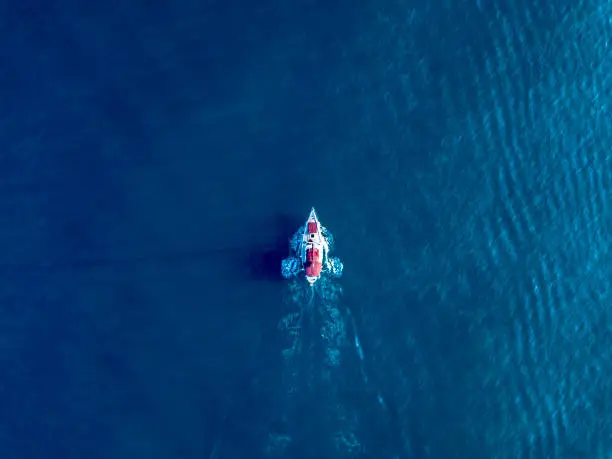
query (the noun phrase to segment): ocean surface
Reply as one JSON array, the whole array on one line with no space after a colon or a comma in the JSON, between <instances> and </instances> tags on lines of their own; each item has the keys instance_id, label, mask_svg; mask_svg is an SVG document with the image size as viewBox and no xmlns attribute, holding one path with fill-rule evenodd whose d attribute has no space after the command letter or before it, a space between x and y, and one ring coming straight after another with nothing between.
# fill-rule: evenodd
<instances>
[{"instance_id":1,"label":"ocean surface","mask_svg":"<svg viewBox=\"0 0 612 459\"><path fill-rule=\"evenodd\" d=\"M612 152L612 3L589 0L288 1L184 0L176 2L101 2L12 0L0 7L0 459L458 458L477 459L533 458L612 458ZM302 279L284 281L279 270L290 239L313 207L334 238L334 254L344 261L344 277L323 280L311 290Z\"/></svg>"}]
</instances>

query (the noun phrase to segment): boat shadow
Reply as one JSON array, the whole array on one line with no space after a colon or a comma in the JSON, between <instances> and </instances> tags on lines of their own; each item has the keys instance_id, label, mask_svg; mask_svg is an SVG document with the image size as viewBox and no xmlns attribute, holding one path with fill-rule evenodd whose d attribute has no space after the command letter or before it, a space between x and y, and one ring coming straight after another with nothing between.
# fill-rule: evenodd
<instances>
[{"instance_id":1,"label":"boat shadow","mask_svg":"<svg viewBox=\"0 0 612 459\"><path fill-rule=\"evenodd\" d=\"M283 281L281 273L281 261L289 255L289 241L300 225L299 219L294 216L282 214L272 219L272 223L258 222L257 227L266 227L266 238L255 246L246 246L246 244L233 244L228 247L195 247L188 250L163 253L153 253L121 255L107 257L99 255L48 260L16 262L0 262L0 275L28 276L34 273L83 272L110 269L117 275L127 272L133 275L144 269L152 267L168 269L200 266L205 263L228 267L236 276L255 281ZM243 240L248 240L248 234Z\"/></svg>"},{"instance_id":2,"label":"boat shadow","mask_svg":"<svg viewBox=\"0 0 612 459\"><path fill-rule=\"evenodd\" d=\"M280 214L275 218L272 226L271 237L269 244L250 251L247 255L248 274L251 279L261 281L279 281L283 280L281 273L281 261L289 255L289 243L290 239L300 226L300 222L298 218L285 214Z\"/></svg>"}]
</instances>

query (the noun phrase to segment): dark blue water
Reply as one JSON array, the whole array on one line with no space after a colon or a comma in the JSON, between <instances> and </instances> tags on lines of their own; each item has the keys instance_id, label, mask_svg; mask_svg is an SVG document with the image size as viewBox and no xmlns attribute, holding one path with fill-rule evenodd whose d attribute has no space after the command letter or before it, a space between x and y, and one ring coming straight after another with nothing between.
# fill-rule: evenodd
<instances>
[{"instance_id":1,"label":"dark blue water","mask_svg":"<svg viewBox=\"0 0 612 459\"><path fill-rule=\"evenodd\" d=\"M522 1L338 2L289 2L185 1L164 5L148 2L25 1L5 2L0 8L0 216L0 455L3 459L78 458L608 458L612 450L612 343L610 239L612 197L610 7L597 2ZM311 293L304 283L282 281L279 269L291 236L313 205L335 238L335 253L346 265L343 279L324 281Z\"/></svg>"}]
</instances>

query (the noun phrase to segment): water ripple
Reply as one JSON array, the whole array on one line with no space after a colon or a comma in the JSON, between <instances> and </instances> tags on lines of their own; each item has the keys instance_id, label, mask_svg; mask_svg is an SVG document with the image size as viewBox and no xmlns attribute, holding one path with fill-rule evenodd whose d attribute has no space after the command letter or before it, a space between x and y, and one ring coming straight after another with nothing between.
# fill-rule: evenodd
<instances>
[{"instance_id":1,"label":"water ripple","mask_svg":"<svg viewBox=\"0 0 612 459\"><path fill-rule=\"evenodd\" d=\"M403 180L406 200L419 196L422 205L437 223L418 254L405 246L398 277L386 287L395 292L408 282L428 308L427 315L416 317L410 333L414 344L410 352L388 349L399 363L406 355L439 351L435 338L422 336L417 328L433 328L474 345L472 364L460 369L454 360L459 349L411 363L414 381L398 398L444 387L465 401L463 422L444 425L451 438L453 429L482 446L481 457L607 457L612 449L609 377L612 367L612 322L607 308L612 299L609 231L612 219L609 203L612 191L612 134L608 117L612 91L610 49L612 6L583 1L568 6L550 2L513 2L508 6L499 1L463 8L460 16L450 1L436 11L427 6L407 11L398 5L379 13L379 22L389 26L384 42L391 51L380 51L379 59L390 58L386 71L372 77L387 82L383 106L393 129L385 128L395 138L377 141L389 148L397 138L427 147L435 167L407 175L408 156L394 164L396 179ZM402 426L423 440L423 451L443 453L444 446L435 444L435 428L425 419L421 428ZM376 119L364 116L361 126L367 134L381 131ZM467 32L487 14L488 20L476 39ZM390 326L383 318L370 324L372 336ZM442 402L421 402L420 409L443 410ZM389 370L397 379L407 378L401 370ZM403 207L408 214L417 212L416 205ZM467 332L456 332L464 320ZM373 52L363 38L365 52ZM455 321L445 328L443 320ZM442 382L455 378L454 385Z\"/></svg>"}]
</instances>

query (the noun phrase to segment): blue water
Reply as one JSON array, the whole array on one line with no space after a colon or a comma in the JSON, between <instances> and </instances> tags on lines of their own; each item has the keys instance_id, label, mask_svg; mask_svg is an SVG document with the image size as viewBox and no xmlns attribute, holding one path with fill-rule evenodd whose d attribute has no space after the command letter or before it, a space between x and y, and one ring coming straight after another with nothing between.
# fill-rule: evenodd
<instances>
[{"instance_id":1,"label":"blue water","mask_svg":"<svg viewBox=\"0 0 612 459\"><path fill-rule=\"evenodd\" d=\"M154 2L21 1L0 5L0 216L0 455L1 459L80 458L608 458L612 452L612 341L610 244L612 179L610 8L605 2L467 0L463 1L293 2L182 1L162 6ZM281 280L280 261L287 253L289 239L313 205L336 240L334 250L346 267L342 280L327 279L311 292L304 283Z\"/></svg>"}]
</instances>

